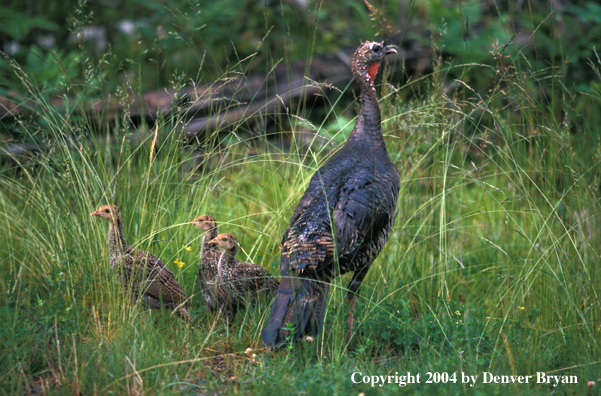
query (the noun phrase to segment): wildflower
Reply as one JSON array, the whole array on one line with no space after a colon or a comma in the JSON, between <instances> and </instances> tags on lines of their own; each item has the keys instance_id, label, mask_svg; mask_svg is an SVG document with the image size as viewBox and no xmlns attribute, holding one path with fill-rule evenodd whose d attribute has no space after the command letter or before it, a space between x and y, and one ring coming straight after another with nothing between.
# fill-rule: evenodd
<instances>
[{"instance_id":1,"label":"wildflower","mask_svg":"<svg viewBox=\"0 0 601 396\"><path fill-rule=\"evenodd\" d=\"M184 248L186 249L185 250L189 252L190 251L193 249L189 246L188 246Z\"/></svg>"},{"instance_id":2,"label":"wildflower","mask_svg":"<svg viewBox=\"0 0 601 396\"><path fill-rule=\"evenodd\" d=\"M518 306L518 309L523 310L526 308L524 306L520 306L519 308Z\"/></svg>"},{"instance_id":3,"label":"wildflower","mask_svg":"<svg viewBox=\"0 0 601 396\"><path fill-rule=\"evenodd\" d=\"M179 261L179 259L177 259L173 262L180 268L181 268L186 264L182 261Z\"/></svg>"},{"instance_id":4,"label":"wildflower","mask_svg":"<svg viewBox=\"0 0 601 396\"><path fill-rule=\"evenodd\" d=\"M593 381L589 381L587 385L588 388L591 388L597 384Z\"/></svg>"}]
</instances>

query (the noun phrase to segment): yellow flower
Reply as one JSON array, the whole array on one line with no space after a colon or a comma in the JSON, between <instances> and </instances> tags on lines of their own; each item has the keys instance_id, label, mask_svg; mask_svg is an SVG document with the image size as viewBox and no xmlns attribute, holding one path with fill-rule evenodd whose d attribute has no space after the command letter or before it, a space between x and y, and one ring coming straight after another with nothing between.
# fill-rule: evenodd
<instances>
[{"instance_id":1,"label":"yellow flower","mask_svg":"<svg viewBox=\"0 0 601 396\"><path fill-rule=\"evenodd\" d=\"M518 309L523 310L526 308L523 306L520 307L518 307Z\"/></svg>"},{"instance_id":2,"label":"yellow flower","mask_svg":"<svg viewBox=\"0 0 601 396\"><path fill-rule=\"evenodd\" d=\"M187 247L185 247L186 252L187 251L191 251L193 249L189 246Z\"/></svg>"},{"instance_id":3,"label":"yellow flower","mask_svg":"<svg viewBox=\"0 0 601 396\"><path fill-rule=\"evenodd\" d=\"M181 268L186 264L182 261L179 261L179 259L177 259L173 262L180 268Z\"/></svg>"}]
</instances>

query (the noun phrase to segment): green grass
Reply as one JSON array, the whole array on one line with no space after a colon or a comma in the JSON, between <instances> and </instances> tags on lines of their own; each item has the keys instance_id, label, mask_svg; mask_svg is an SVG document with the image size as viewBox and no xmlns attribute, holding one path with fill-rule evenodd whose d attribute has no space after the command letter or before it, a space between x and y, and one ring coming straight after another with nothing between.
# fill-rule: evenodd
<instances>
[{"instance_id":1,"label":"green grass","mask_svg":"<svg viewBox=\"0 0 601 396\"><path fill-rule=\"evenodd\" d=\"M20 75L31 96L41 103L40 120L20 119L21 134L52 146L51 153L29 158L15 158L15 166L5 165L0 176L1 271L0 282L1 391L6 394L202 394L213 392L252 394L355 394L398 393L397 383L381 387L352 383L351 374L373 375L420 374L421 383L405 386L407 393L454 394L551 394L551 384L482 384L482 372L498 375L534 375L538 372L578 376L577 385L558 385L553 394L586 394L586 382L599 379L601 322L599 307L600 206L598 101L563 87L561 74L553 69L531 71L517 48L508 59L496 49L498 65L485 66L440 64L431 75L394 89L384 84L379 91L388 150L403 177L398 212L391 237L363 283L355 317L357 330L351 344L345 338L347 309L345 298L348 276L337 279L330 289L324 326L314 343L301 342L274 353L264 351L259 335L270 309L267 302L240 314L231 328L201 305L196 277L201 234L186 222L203 213L213 214L222 231L236 234L242 246L240 257L258 263L277 276L280 238L312 174L335 146L345 141L335 134L348 132L346 117L332 131L304 120L306 115L281 114L282 125L290 123L293 137L290 149L280 149L269 136L251 138L242 127L226 136L217 130L201 142L202 160L183 146L176 127L184 115L159 119L157 130L143 126L132 132L125 116L112 128L98 128L87 115L59 116L24 73ZM190 295L195 322L190 325L166 313L148 312L127 302L110 271L105 224L89 214L105 202L121 207L128 242L161 257ZM477 67L491 73L489 88L478 92L462 81L450 90L446 74ZM474 389L462 383L425 383L429 373L480 375ZM309 146L294 143L312 124L320 137ZM563 121L567 116L580 120L575 135ZM142 136L142 143L132 143L129 132ZM86 96L85 88L77 87L76 98ZM340 109L331 104L331 115L338 116Z\"/></svg>"}]
</instances>

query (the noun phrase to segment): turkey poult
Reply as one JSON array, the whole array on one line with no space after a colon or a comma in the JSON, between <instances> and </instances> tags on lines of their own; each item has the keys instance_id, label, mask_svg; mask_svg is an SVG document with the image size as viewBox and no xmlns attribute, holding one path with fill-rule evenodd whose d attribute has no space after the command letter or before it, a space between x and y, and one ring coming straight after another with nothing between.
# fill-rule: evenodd
<instances>
[{"instance_id":1,"label":"turkey poult","mask_svg":"<svg viewBox=\"0 0 601 396\"><path fill-rule=\"evenodd\" d=\"M254 303L260 295L265 295L270 298L278 287L279 283L270 273L259 265L251 263L239 262L235 257L238 251L238 242L236 237L230 233L222 233L208 243L223 249L223 253L220 258L217 266L218 276L218 298L220 306L223 307L225 317L229 323L235 314L238 307L244 306L248 303Z\"/></svg>"},{"instance_id":2,"label":"turkey poult","mask_svg":"<svg viewBox=\"0 0 601 396\"><path fill-rule=\"evenodd\" d=\"M154 309L166 308L172 310L185 320L192 319L183 305L187 302L187 295L176 280L174 275L157 257L127 244L123 234L123 225L121 213L118 207L114 205L105 205L90 214L100 217L110 222L108 236L111 265L118 279L124 287L125 292L134 302L141 301Z\"/></svg>"},{"instance_id":3,"label":"turkey poult","mask_svg":"<svg viewBox=\"0 0 601 396\"><path fill-rule=\"evenodd\" d=\"M355 52L352 63L353 76L361 90L361 107L355 127L344 146L324 165L314 174L307 189L300 201L283 236L280 264L281 280L271 312L261 336L267 349L276 348L288 340L294 341L300 336L316 336L322 324L329 285L335 276L350 272L354 273L348 288L349 319L349 338L352 334L353 312L359 288L371 265L386 243L395 213L400 187L400 174L388 156L382 132L380 112L376 96L375 79L381 61L385 56L397 52L383 43L369 41L362 44Z\"/></svg>"},{"instance_id":4,"label":"turkey poult","mask_svg":"<svg viewBox=\"0 0 601 396\"><path fill-rule=\"evenodd\" d=\"M201 288L201 295L204 302L211 311L216 311L219 307L216 295L215 280L217 276L217 265L222 253L218 246L208 243L218 235L218 229L215 218L210 215L201 215L194 219L191 223L205 232L202 242L200 253L200 260L198 276Z\"/></svg>"}]
</instances>

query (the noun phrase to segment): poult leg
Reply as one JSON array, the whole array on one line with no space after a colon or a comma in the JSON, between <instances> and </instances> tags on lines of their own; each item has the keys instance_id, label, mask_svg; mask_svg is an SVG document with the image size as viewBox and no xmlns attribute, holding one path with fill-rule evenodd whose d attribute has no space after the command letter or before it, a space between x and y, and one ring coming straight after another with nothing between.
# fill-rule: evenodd
<instances>
[{"instance_id":1,"label":"poult leg","mask_svg":"<svg viewBox=\"0 0 601 396\"><path fill-rule=\"evenodd\" d=\"M227 325L231 327L233 323L233 316L228 307L226 304L221 304L219 310L223 317Z\"/></svg>"},{"instance_id":2,"label":"poult leg","mask_svg":"<svg viewBox=\"0 0 601 396\"><path fill-rule=\"evenodd\" d=\"M192 321L192 318L188 311L185 308L181 307L175 311L178 316L184 320L189 322Z\"/></svg>"}]
</instances>

